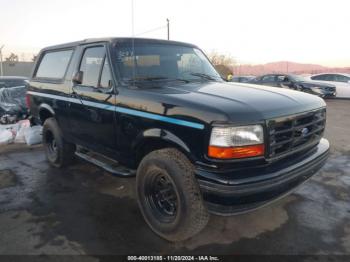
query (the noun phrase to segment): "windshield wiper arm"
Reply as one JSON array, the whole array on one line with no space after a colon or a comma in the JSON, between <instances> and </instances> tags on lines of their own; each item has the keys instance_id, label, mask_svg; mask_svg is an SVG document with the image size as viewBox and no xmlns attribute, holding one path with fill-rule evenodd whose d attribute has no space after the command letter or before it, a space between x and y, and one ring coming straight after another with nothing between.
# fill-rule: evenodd
<instances>
[{"instance_id":1,"label":"windshield wiper arm","mask_svg":"<svg viewBox=\"0 0 350 262\"><path fill-rule=\"evenodd\" d=\"M126 80L127 82L140 81L155 81L159 80L172 81L180 81L188 83L190 82L189 80L177 78L171 78L159 76L160 77L137 77L132 79L128 79Z\"/></svg>"},{"instance_id":2,"label":"windshield wiper arm","mask_svg":"<svg viewBox=\"0 0 350 262\"><path fill-rule=\"evenodd\" d=\"M202 73L191 73L191 75L196 76L209 80L218 80L212 76Z\"/></svg>"},{"instance_id":3,"label":"windshield wiper arm","mask_svg":"<svg viewBox=\"0 0 350 262\"><path fill-rule=\"evenodd\" d=\"M158 76L160 77L137 77L125 80L128 81L149 81L164 80L168 78L164 77Z\"/></svg>"}]
</instances>

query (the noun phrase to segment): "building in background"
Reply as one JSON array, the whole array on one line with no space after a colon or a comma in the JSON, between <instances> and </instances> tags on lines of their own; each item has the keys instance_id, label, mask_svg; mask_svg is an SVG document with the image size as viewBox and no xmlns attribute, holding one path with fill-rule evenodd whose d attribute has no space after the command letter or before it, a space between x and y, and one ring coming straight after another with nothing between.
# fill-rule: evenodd
<instances>
[{"instance_id":1,"label":"building in background","mask_svg":"<svg viewBox=\"0 0 350 262\"><path fill-rule=\"evenodd\" d=\"M6 76L20 76L29 77L31 74L34 63L35 62L26 62L20 61L22 62L16 61L4 61L3 64L3 75Z\"/></svg>"}]
</instances>

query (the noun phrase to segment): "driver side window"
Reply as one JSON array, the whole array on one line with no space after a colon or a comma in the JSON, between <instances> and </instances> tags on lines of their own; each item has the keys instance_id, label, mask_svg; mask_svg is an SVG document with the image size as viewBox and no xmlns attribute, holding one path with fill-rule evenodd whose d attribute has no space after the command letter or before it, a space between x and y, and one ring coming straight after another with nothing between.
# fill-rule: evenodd
<instances>
[{"instance_id":1,"label":"driver side window","mask_svg":"<svg viewBox=\"0 0 350 262\"><path fill-rule=\"evenodd\" d=\"M341 82L345 83L349 81L349 80L346 76L340 75L335 75L335 80L333 80L337 82Z\"/></svg>"},{"instance_id":2,"label":"driver side window","mask_svg":"<svg viewBox=\"0 0 350 262\"><path fill-rule=\"evenodd\" d=\"M97 88L98 86L99 77L101 68L105 54L105 49L102 45L97 47L90 47L85 49L84 54L82 58L79 71L83 72L82 84L80 84L84 86L95 87Z\"/></svg>"},{"instance_id":3,"label":"driver side window","mask_svg":"<svg viewBox=\"0 0 350 262\"><path fill-rule=\"evenodd\" d=\"M278 77L277 75L277 82L289 82L289 81L288 77L283 75L279 75Z\"/></svg>"}]
</instances>

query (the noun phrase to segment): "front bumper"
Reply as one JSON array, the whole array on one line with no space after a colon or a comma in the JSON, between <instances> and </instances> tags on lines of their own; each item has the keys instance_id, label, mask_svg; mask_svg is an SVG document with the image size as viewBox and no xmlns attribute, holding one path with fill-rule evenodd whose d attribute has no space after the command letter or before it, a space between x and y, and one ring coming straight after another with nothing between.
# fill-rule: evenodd
<instances>
[{"instance_id":1,"label":"front bumper","mask_svg":"<svg viewBox=\"0 0 350 262\"><path fill-rule=\"evenodd\" d=\"M294 156L279 162L256 168L257 167L242 168L235 170L217 172L206 170L200 167L196 167L196 174L203 197L206 202L209 212L220 215L232 215L246 212L261 207L278 199L293 191L298 186L307 180L319 170L325 163L328 157L329 151L329 142L325 139L321 139L320 143L315 147L309 151L297 156ZM246 177L241 176L246 173Z\"/></svg>"},{"instance_id":2,"label":"front bumper","mask_svg":"<svg viewBox=\"0 0 350 262\"><path fill-rule=\"evenodd\" d=\"M313 94L317 95L321 97L335 97L336 95L336 91L334 90L328 90L315 88L311 88L310 91Z\"/></svg>"}]
</instances>

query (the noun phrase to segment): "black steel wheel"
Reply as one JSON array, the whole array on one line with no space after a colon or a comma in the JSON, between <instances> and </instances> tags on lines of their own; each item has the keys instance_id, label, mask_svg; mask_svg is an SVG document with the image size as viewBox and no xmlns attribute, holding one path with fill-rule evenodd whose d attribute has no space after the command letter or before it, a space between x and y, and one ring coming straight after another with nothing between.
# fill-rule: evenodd
<instances>
[{"instance_id":1,"label":"black steel wheel","mask_svg":"<svg viewBox=\"0 0 350 262\"><path fill-rule=\"evenodd\" d=\"M72 144L65 141L60 130L56 120L53 118L49 118L45 120L43 127L43 135L42 140L46 155L47 159L52 166L59 168L66 166L72 162L74 158L75 147L76 146Z\"/></svg>"},{"instance_id":2,"label":"black steel wheel","mask_svg":"<svg viewBox=\"0 0 350 262\"><path fill-rule=\"evenodd\" d=\"M46 138L44 144L44 145L47 149L48 158L54 160L58 158L58 149L56 141L54 137L54 136L50 130L47 130L46 133Z\"/></svg>"},{"instance_id":3,"label":"black steel wheel","mask_svg":"<svg viewBox=\"0 0 350 262\"><path fill-rule=\"evenodd\" d=\"M193 166L186 156L179 151L173 148L168 148L154 151L145 156L138 167L136 181L138 201L142 214L145 220L154 232L160 236L170 241L181 241L190 238L202 230L208 222L209 216L193 171Z\"/></svg>"},{"instance_id":4,"label":"black steel wheel","mask_svg":"<svg viewBox=\"0 0 350 262\"><path fill-rule=\"evenodd\" d=\"M154 170L148 175L146 179L145 196L147 203L159 220L165 222L171 222L176 218L178 206L178 194L175 187L174 183L169 175L165 171L158 169L160 170Z\"/></svg>"}]
</instances>

